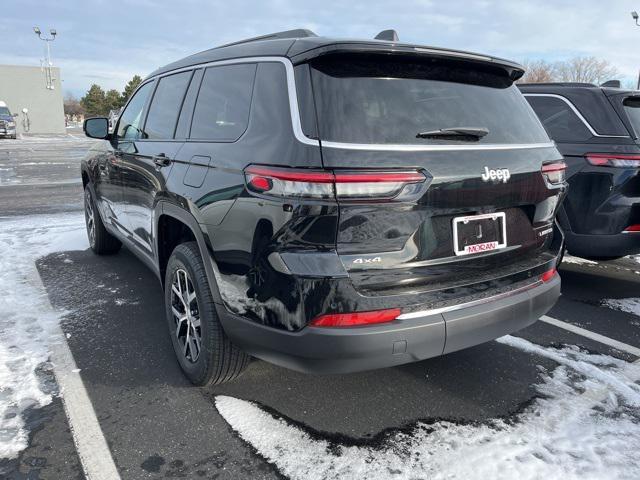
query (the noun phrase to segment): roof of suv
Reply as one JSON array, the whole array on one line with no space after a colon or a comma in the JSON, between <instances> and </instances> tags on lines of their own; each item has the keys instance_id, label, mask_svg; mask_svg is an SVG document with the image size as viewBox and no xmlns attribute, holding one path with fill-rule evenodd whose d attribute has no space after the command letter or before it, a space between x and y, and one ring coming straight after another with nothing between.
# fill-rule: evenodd
<instances>
[{"instance_id":1,"label":"roof of suv","mask_svg":"<svg viewBox=\"0 0 640 480\"><path fill-rule=\"evenodd\" d=\"M308 30L298 29L244 40L200 52L169 64L156 70L148 76L151 77L177 69L218 61L238 58L272 56L280 56L288 58L295 64L304 62L312 58L335 51L352 52L385 52L390 53L434 56L455 60L464 61L496 67L503 71L514 81L521 77L524 71L521 65L511 61L485 55L456 50L410 44L384 40L358 40L321 37Z\"/></svg>"}]
</instances>

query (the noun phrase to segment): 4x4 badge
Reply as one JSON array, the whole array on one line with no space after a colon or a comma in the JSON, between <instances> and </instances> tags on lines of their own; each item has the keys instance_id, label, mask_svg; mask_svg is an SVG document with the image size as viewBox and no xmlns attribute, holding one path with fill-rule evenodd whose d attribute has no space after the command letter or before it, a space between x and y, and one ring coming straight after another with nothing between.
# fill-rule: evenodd
<instances>
[{"instance_id":1,"label":"4x4 badge","mask_svg":"<svg viewBox=\"0 0 640 480\"><path fill-rule=\"evenodd\" d=\"M383 262L381 261L383 260L379 257L375 257L373 258L358 258L353 261L354 264L375 263Z\"/></svg>"},{"instance_id":2,"label":"4x4 badge","mask_svg":"<svg viewBox=\"0 0 640 480\"><path fill-rule=\"evenodd\" d=\"M491 181L500 181L506 183L509 179L511 175L507 168L499 169L490 169L486 166L484 167L485 171L481 177L484 182Z\"/></svg>"}]
</instances>

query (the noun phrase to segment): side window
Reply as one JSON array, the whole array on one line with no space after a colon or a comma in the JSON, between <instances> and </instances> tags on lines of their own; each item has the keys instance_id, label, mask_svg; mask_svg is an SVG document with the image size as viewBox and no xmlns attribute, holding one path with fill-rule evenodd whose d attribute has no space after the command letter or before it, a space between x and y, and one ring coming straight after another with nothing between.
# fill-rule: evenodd
<instances>
[{"instance_id":1,"label":"side window","mask_svg":"<svg viewBox=\"0 0 640 480\"><path fill-rule=\"evenodd\" d=\"M594 137L584 123L566 102L559 98L546 96L524 96L531 105L541 121L543 125L552 139L557 141L572 142L581 142Z\"/></svg>"},{"instance_id":2,"label":"side window","mask_svg":"<svg viewBox=\"0 0 640 480\"><path fill-rule=\"evenodd\" d=\"M192 122L190 138L195 139L229 142L236 141L245 131L248 125L252 93L256 69L256 64L241 64L208 68L205 72L196 103Z\"/></svg>"},{"instance_id":3,"label":"side window","mask_svg":"<svg viewBox=\"0 0 640 480\"><path fill-rule=\"evenodd\" d=\"M172 139L180 110L188 85L192 75L191 71L179 73L164 77L160 79L152 100L144 129L148 139Z\"/></svg>"},{"instance_id":4,"label":"side window","mask_svg":"<svg viewBox=\"0 0 640 480\"><path fill-rule=\"evenodd\" d=\"M131 100L122 114L119 121L117 133L117 138L122 139L133 140L143 138L143 133L141 129L141 123L143 110L154 82L148 82L139 89Z\"/></svg>"},{"instance_id":5,"label":"side window","mask_svg":"<svg viewBox=\"0 0 640 480\"><path fill-rule=\"evenodd\" d=\"M197 69L194 73L184 100L176 129L175 136L176 139L186 139L189 135L189 130L190 128L192 115L195 103L203 73L203 69Z\"/></svg>"}]
</instances>

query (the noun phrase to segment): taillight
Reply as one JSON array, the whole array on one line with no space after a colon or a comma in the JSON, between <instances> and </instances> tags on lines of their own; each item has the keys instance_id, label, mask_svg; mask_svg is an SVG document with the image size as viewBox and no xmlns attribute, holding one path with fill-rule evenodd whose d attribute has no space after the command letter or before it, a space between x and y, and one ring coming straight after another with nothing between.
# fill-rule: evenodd
<instances>
[{"instance_id":1,"label":"taillight","mask_svg":"<svg viewBox=\"0 0 640 480\"><path fill-rule=\"evenodd\" d=\"M415 193L425 181L427 177L418 171L342 171L308 170L258 166L250 166L245 171L247 185L250 190L257 193L284 198L289 197L320 199L329 199L334 198L348 200L385 200L392 199L400 195Z\"/></svg>"},{"instance_id":2,"label":"taillight","mask_svg":"<svg viewBox=\"0 0 640 480\"><path fill-rule=\"evenodd\" d=\"M549 163L543 165L541 170L542 174L548 183L555 185L564 183L566 178L566 169L567 167L564 161Z\"/></svg>"},{"instance_id":3,"label":"taillight","mask_svg":"<svg viewBox=\"0 0 640 480\"><path fill-rule=\"evenodd\" d=\"M551 269L543 273L540 278L544 283L546 283L553 279L557 273L556 267Z\"/></svg>"},{"instance_id":4,"label":"taillight","mask_svg":"<svg viewBox=\"0 0 640 480\"><path fill-rule=\"evenodd\" d=\"M619 154L591 153L586 155L586 159L591 165L598 166L604 166L622 168L640 168L640 155L636 154Z\"/></svg>"},{"instance_id":5,"label":"taillight","mask_svg":"<svg viewBox=\"0 0 640 480\"><path fill-rule=\"evenodd\" d=\"M394 320L401 314L401 310L397 308L391 309L372 311L345 313L327 314L316 317L310 323L311 326L322 327L348 327L375 324L390 322Z\"/></svg>"},{"instance_id":6,"label":"taillight","mask_svg":"<svg viewBox=\"0 0 640 480\"><path fill-rule=\"evenodd\" d=\"M636 224L628 227L623 231L625 232L640 232L640 224Z\"/></svg>"}]
</instances>

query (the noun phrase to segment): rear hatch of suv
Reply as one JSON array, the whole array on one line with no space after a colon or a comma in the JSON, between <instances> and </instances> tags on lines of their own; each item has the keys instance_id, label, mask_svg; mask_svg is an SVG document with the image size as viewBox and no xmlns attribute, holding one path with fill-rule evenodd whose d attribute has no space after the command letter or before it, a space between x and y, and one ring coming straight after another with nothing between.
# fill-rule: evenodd
<instances>
[{"instance_id":1,"label":"rear hatch of suv","mask_svg":"<svg viewBox=\"0 0 640 480\"><path fill-rule=\"evenodd\" d=\"M356 289L365 296L410 294L454 289L460 296L473 285L504 285L533 276L557 255L558 239L553 240L554 216L565 186L554 167L562 159L527 102L513 84L513 79L505 69L486 63L427 56L340 52L323 55L295 68L297 80L307 78L311 86L306 98L298 87L303 128L320 139L324 168L334 171L339 214L336 249ZM370 174L370 182L351 183L354 175Z\"/></svg>"}]
</instances>

